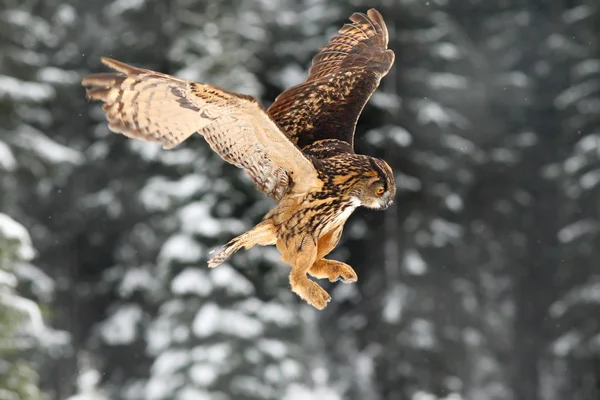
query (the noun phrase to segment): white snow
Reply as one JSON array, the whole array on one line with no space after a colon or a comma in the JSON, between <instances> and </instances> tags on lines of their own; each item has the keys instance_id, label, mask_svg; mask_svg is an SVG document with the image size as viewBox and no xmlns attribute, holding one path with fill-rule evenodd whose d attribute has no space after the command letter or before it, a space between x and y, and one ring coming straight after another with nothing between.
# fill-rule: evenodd
<instances>
[{"instance_id":1,"label":"white snow","mask_svg":"<svg viewBox=\"0 0 600 400\"><path fill-rule=\"evenodd\" d=\"M399 126L393 125L389 125L368 131L365 135L365 140L369 143L375 145L381 145L387 139L391 140L392 142L400 147L405 147L409 146L412 142L412 135L405 129Z\"/></svg>"},{"instance_id":2,"label":"white snow","mask_svg":"<svg viewBox=\"0 0 600 400\"><path fill-rule=\"evenodd\" d=\"M495 81L497 85L502 86L510 86L519 88L523 88L527 87L530 83L530 79L527 75L520 71L512 71L505 73L498 76Z\"/></svg>"},{"instance_id":3,"label":"white snow","mask_svg":"<svg viewBox=\"0 0 600 400\"><path fill-rule=\"evenodd\" d=\"M435 90L444 89L464 89L468 88L469 84L468 79L464 76L459 75L451 73L430 73L428 77L428 83L431 88Z\"/></svg>"},{"instance_id":4,"label":"white snow","mask_svg":"<svg viewBox=\"0 0 600 400\"><path fill-rule=\"evenodd\" d=\"M226 399L220 395L218 398L213 394L197 388L189 386L185 386L185 387L178 391L176 395L175 400L215 400Z\"/></svg>"},{"instance_id":5,"label":"white snow","mask_svg":"<svg viewBox=\"0 0 600 400\"><path fill-rule=\"evenodd\" d=\"M381 109L386 110L393 113L397 112L401 105L401 98L395 93L385 92L381 90L377 90L373 95L370 100L370 104L371 104Z\"/></svg>"},{"instance_id":6,"label":"white snow","mask_svg":"<svg viewBox=\"0 0 600 400\"><path fill-rule=\"evenodd\" d=\"M149 380L145 388L145 396L141 397L145 400L163 400L172 398L173 393L175 393L179 387L183 385L185 381L185 377L181 374L174 374L172 375L160 376L152 376ZM205 400L198 396L197 400ZM185 400L189 400L189 396L188 398Z\"/></svg>"},{"instance_id":7,"label":"white snow","mask_svg":"<svg viewBox=\"0 0 600 400\"><path fill-rule=\"evenodd\" d=\"M191 357L194 362L206 362L213 365L224 365L228 363L233 351L231 344L227 342L219 343L207 345L196 346L191 351Z\"/></svg>"},{"instance_id":8,"label":"white snow","mask_svg":"<svg viewBox=\"0 0 600 400\"><path fill-rule=\"evenodd\" d=\"M44 83L30 82L23 81L6 75L0 75L0 99L10 98L16 101L28 101L41 102L54 97L55 93L54 89L49 85Z\"/></svg>"},{"instance_id":9,"label":"white snow","mask_svg":"<svg viewBox=\"0 0 600 400\"><path fill-rule=\"evenodd\" d=\"M143 315L141 308L135 304L128 304L124 305L121 305L107 320L103 322L100 330L103 338L108 344L115 345L124 345L129 344L135 340L137 335L137 326Z\"/></svg>"},{"instance_id":10,"label":"white snow","mask_svg":"<svg viewBox=\"0 0 600 400\"><path fill-rule=\"evenodd\" d=\"M55 285L54 280L38 267L29 263L23 262L14 262L13 271L20 281L25 282L30 282L32 290L36 297L44 301L50 301L54 293Z\"/></svg>"},{"instance_id":11,"label":"white snow","mask_svg":"<svg viewBox=\"0 0 600 400\"><path fill-rule=\"evenodd\" d=\"M397 283L391 289L387 291L382 311L382 319L389 323L395 323L399 322L402 316L408 293L407 288L402 284Z\"/></svg>"},{"instance_id":12,"label":"white snow","mask_svg":"<svg viewBox=\"0 0 600 400\"><path fill-rule=\"evenodd\" d=\"M441 140L444 145L451 149L456 150L462 153L469 155L473 155L482 151L471 141L455 134L447 133L442 136Z\"/></svg>"},{"instance_id":13,"label":"white snow","mask_svg":"<svg viewBox=\"0 0 600 400\"><path fill-rule=\"evenodd\" d=\"M415 275L424 275L427 271L427 266L420 254L416 249L408 249L405 253L403 263L404 267L408 274Z\"/></svg>"},{"instance_id":14,"label":"white snow","mask_svg":"<svg viewBox=\"0 0 600 400\"><path fill-rule=\"evenodd\" d=\"M455 60L459 58L461 54L459 47L454 44L450 42L439 42L432 46L432 53L444 59L449 60Z\"/></svg>"},{"instance_id":15,"label":"white snow","mask_svg":"<svg viewBox=\"0 0 600 400\"><path fill-rule=\"evenodd\" d=\"M572 353L576 348L578 346L581 344L582 338L580 333L573 331L571 331L564 334L557 339L552 343L552 351L556 356L561 357L565 357Z\"/></svg>"},{"instance_id":16,"label":"white snow","mask_svg":"<svg viewBox=\"0 0 600 400\"><path fill-rule=\"evenodd\" d=\"M243 313L233 310L221 309L214 303L207 303L197 313L192 323L192 329L197 337L202 338L212 335L218 332L237 336L245 338L253 338L258 336L263 333L263 326L261 322Z\"/></svg>"},{"instance_id":17,"label":"white snow","mask_svg":"<svg viewBox=\"0 0 600 400\"><path fill-rule=\"evenodd\" d=\"M199 386L203 387L207 387L211 385L215 382L218 377L217 372L213 365L202 363L197 364L193 364L189 370L189 374L192 382Z\"/></svg>"},{"instance_id":18,"label":"white snow","mask_svg":"<svg viewBox=\"0 0 600 400\"><path fill-rule=\"evenodd\" d=\"M178 295L195 294L204 297L209 295L213 291L213 286L207 272L198 268L187 268L179 273L171 282L171 290L173 294Z\"/></svg>"},{"instance_id":19,"label":"white snow","mask_svg":"<svg viewBox=\"0 0 600 400\"><path fill-rule=\"evenodd\" d=\"M9 216L3 213L0 213L0 235L9 240L14 240L18 242L17 255L21 260L30 260L35 257L35 251L32 245L31 239L28 232L24 227Z\"/></svg>"},{"instance_id":20,"label":"white snow","mask_svg":"<svg viewBox=\"0 0 600 400\"><path fill-rule=\"evenodd\" d=\"M230 265L226 263L210 271L210 276L215 286L216 287L224 289L226 293L233 295L250 296L254 291L254 287L251 282L230 266Z\"/></svg>"},{"instance_id":21,"label":"white snow","mask_svg":"<svg viewBox=\"0 0 600 400\"><path fill-rule=\"evenodd\" d=\"M459 225L451 222L444 219L439 218L435 218L430 222L430 227L432 234L432 238L433 244L437 247L441 247L445 245L462 236L463 232L463 228Z\"/></svg>"},{"instance_id":22,"label":"white snow","mask_svg":"<svg viewBox=\"0 0 600 400\"><path fill-rule=\"evenodd\" d=\"M307 76L307 71L295 64L289 64L281 70L277 76L277 81L281 87L288 88L303 82Z\"/></svg>"},{"instance_id":23,"label":"white snow","mask_svg":"<svg viewBox=\"0 0 600 400\"><path fill-rule=\"evenodd\" d=\"M412 397L411 400L464 400L464 399L461 395L456 393L452 393L447 396L443 397L439 397L434 395L433 394L421 391L417 391Z\"/></svg>"},{"instance_id":24,"label":"white snow","mask_svg":"<svg viewBox=\"0 0 600 400\"><path fill-rule=\"evenodd\" d=\"M600 224L596 221L592 219L582 219L568 225L563 228L558 232L558 236L559 240L563 243L568 243L586 234L598 232L600 229Z\"/></svg>"},{"instance_id":25,"label":"white snow","mask_svg":"<svg viewBox=\"0 0 600 400\"><path fill-rule=\"evenodd\" d=\"M0 288L2 288L2 286L7 287L13 288L17 286L18 282L18 281L14 274L8 272L1 269L0 270Z\"/></svg>"},{"instance_id":26,"label":"white snow","mask_svg":"<svg viewBox=\"0 0 600 400\"><path fill-rule=\"evenodd\" d=\"M583 99L596 93L600 90L600 80L595 80L597 81L590 80L570 87L557 96L554 102L555 106L559 109L564 109Z\"/></svg>"},{"instance_id":27,"label":"white snow","mask_svg":"<svg viewBox=\"0 0 600 400\"><path fill-rule=\"evenodd\" d=\"M446 206L449 210L457 212L462 210L463 208L463 202L461 198L458 194L454 193L451 193L445 197L444 202Z\"/></svg>"},{"instance_id":28,"label":"white snow","mask_svg":"<svg viewBox=\"0 0 600 400\"><path fill-rule=\"evenodd\" d=\"M162 246L158 258L159 262L164 263L173 262L171 261L186 263L196 263L204 255L204 251L197 241L188 235L184 234L174 234Z\"/></svg>"},{"instance_id":29,"label":"white snow","mask_svg":"<svg viewBox=\"0 0 600 400\"><path fill-rule=\"evenodd\" d=\"M417 348L426 349L432 349L435 345L436 341L434 335L434 331L433 326L431 322L421 318L415 318L411 323L407 333L409 336L409 343L413 346Z\"/></svg>"},{"instance_id":30,"label":"white snow","mask_svg":"<svg viewBox=\"0 0 600 400\"><path fill-rule=\"evenodd\" d=\"M238 309L247 313L256 315L263 321L269 323L273 323L281 327L291 326L296 320L297 316L290 308L274 302L263 302L256 298L249 298L243 301L238 304ZM341 285L344 287L349 287L352 285Z\"/></svg>"},{"instance_id":31,"label":"white snow","mask_svg":"<svg viewBox=\"0 0 600 400\"><path fill-rule=\"evenodd\" d=\"M183 232L191 234L198 234L209 237L214 237L226 232L239 232L243 230L244 226L239 220L226 218L220 219L214 218L210 212L211 205L207 202L197 201L191 203L180 209L178 216L180 220Z\"/></svg>"},{"instance_id":32,"label":"white snow","mask_svg":"<svg viewBox=\"0 0 600 400\"><path fill-rule=\"evenodd\" d=\"M582 188L585 189L590 189L597 185L600 181L600 169L598 169L587 172L581 176L579 182Z\"/></svg>"},{"instance_id":33,"label":"white snow","mask_svg":"<svg viewBox=\"0 0 600 400\"><path fill-rule=\"evenodd\" d=\"M172 204L173 200L184 201L197 193L208 188L210 183L206 177L198 174L191 174L185 176L178 180L169 180L163 177L152 177L140 192L140 199L147 209L152 210L167 210Z\"/></svg>"},{"instance_id":34,"label":"white snow","mask_svg":"<svg viewBox=\"0 0 600 400\"><path fill-rule=\"evenodd\" d=\"M43 346L65 345L69 340L69 336L65 332L52 330L45 325L43 319L41 311L37 304L31 300L17 295L11 291L0 291L0 303L10 308L23 314L27 318L22 322L21 331L28 336L36 338Z\"/></svg>"},{"instance_id":35,"label":"white snow","mask_svg":"<svg viewBox=\"0 0 600 400\"><path fill-rule=\"evenodd\" d=\"M108 6L107 12L112 15L118 16L122 14L126 11L134 10L138 10L142 8L145 4L147 0L117 0L113 2Z\"/></svg>"},{"instance_id":36,"label":"white snow","mask_svg":"<svg viewBox=\"0 0 600 400\"><path fill-rule=\"evenodd\" d=\"M8 171L13 171L16 167L16 160L12 152L6 143L0 140L0 167Z\"/></svg>"},{"instance_id":37,"label":"white snow","mask_svg":"<svg viewBox=\"0 0 600 400\"><path fill-rule=\"evenodd\" d=\"M273 339L261 339L256 343L256 347L261 351L265 353L274 358L279 359L285 356L287 353L285 344L279 340Z\"/></svg>"},{"instance_id":38,"label":"white snow","mask_svg":"<svg viewBox=\"0 0 600 400\"><path fill-rule=\"evenodd\" d=\"M593 133L585 136L578 141L575 146L576 150L584 153L596 151L600 156L600 133Z\"/></svg>"},{"instance_id":39,"label":"white snow","mask_svg":"<svg viewBox=\"0 0 600 400\"><path fill-rule=\"evenodd\" d=\"M593 14L595 8L589 7L591 6L586 4L584 5L580 5L573 7L568 10L564 12L562 17L564 21L568 24L572 24L576 22L584 19L588 17Z\"/></svg>"},{"instance_id":40,"label":"white snow","mask_svg":"<svg viewBox=\"0 0 600 400\"><path fill-rule=\"evenodd\" d=\"M134 292L138 290L148 290L153 288L156 283L156 277L153 276L148 268L138 267L140 268L128 267L121 279L118 290L120 295L125 298L130 296Z\"/></svg>"},{"instance_id":41,"label":"white snow","mask_svg":"<svg viewBox=\"0 0 600 400\"><path fill-rule=\"evenodd\" d=\"M586 76L600 73L600 59L587 59L577 64L573 69L573 75L578 78L581 78Z\"/></svg>"},{"instance_id":42,"label":"white snow","mask_svg":"<svg viewBox=\"0 0 600 400\"><path fill-rule=\"evenodd\" d=\"M75 71L70 71L62 69L55 67L43 67L38 71L37 76L38 80L49 83L54 84L72 84L80 79L79 74Z\"/></svg>"},{"instance_id":43,"label":"white snow","mask_svg":"<svg viewBox=\"0 0 600 400\"><path fill-rule=\"evenodd\" d=\"M298 384L294 383L289 385L282 399L283 400L305 400L309 399L330 400L342 400L342 397L332 389L324 387L311 388Z\"/></svg>"},{"instance_id":44,"label":"white snow","mask_svg":"<svg viewBox=\"0 0 600 400\"><path fill-rule=\"evenodd\" d=\"M192 329L195 335L200 338L207 337L215 333L218 329L220 321L219 310L218 306L213 303L207 303L197 312L195 317L192 323Z\"/></svg>"},{"instance_id":45,"label":"white snow","mask_svg":"<svg viewBox=\"0 0 600 400\"><path fill-rule=\"evenodd\" d=\"M40 131L28 125L21 125L18 130L18 133L15 140L15 144L34 152L41 158L51 163L69 163L78 165L84 161L84 157L82 153L66 146L60 144L50 138Z\"/></svg>"},{"instance_id":46,"label":"white snow","mask_svg":"<svg viewBox=\"0 0 600 400\"><path fill-rule=\"evenodd\" d=\"M152 375L162 376L164 377L172 375L188 366L191 361L190 353L188 349L169 349L159 354L152 365Z\"/></svg>"},{"instance_id":47,"label":"white snow","mask_svg":"<svg viewBox=\"0 0 600 400\"><path fill-rule=\"evenodd\" d=\"M108 400L110 399L101 392L97 387L101 377L99 372L95 369L91 369L81 372L77 378L78 393L66 399L67 400Z\"/></svg>"},{"instance_id":48,"label":"white snow","mask_svg":"<svg viewBox=\"0 0 600 400\"><path fill-rule=\"evenodd\" d=\"M434 123L443 128L449 127L451 123L453 123L455 118L450 112L439 103L426 99L416 101L417 115L417 119L419 123L424 125L430 123Z\"/></svg>"}]
</instances>

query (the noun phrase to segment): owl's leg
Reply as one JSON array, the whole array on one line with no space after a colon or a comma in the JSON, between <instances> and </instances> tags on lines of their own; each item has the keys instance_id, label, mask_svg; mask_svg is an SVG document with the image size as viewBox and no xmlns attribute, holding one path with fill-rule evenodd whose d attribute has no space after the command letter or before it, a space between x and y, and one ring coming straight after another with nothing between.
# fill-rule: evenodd
<instances>
[{"instance_id":1,"label":"owl's leg","mask_svg":"<svg viewBox=\"0 0 600 400\"><path fill-rule=\"evenodd\" d=\"M317 256L316 260L307 273L319 279L327 278L332 282L341 281L345 283L351 283L356 282L358 278L356 272L349 265L339 261L324 259L323 257L330 253L338 243L342 232L343 227L338 227L340 228L331 231L319 239L317 246Z\"/></svg>"},{"instance_id":2,"label":"owl's leg","mask_svg":"<svg viewBox=\"0 0 600 400\"><path fill-rule=\"evenodd\" d=\"M243 247L246 251L256 245L266 246L267 245L272 245L276 243L276 229L269 219L260 223L250 230L241 235L236 237L221 247L210 252L215 254L208 261L208 265L210 268L214 268L222 263L231 255Z\"/></svg>"},{"instance_id":3,"label":"owl's leg","mask_svg":"<svg viewBox=\"0 0 600 400\"><path fill-rule=\"evenodd\" d=\"M322 310L331 299L330 295L321 287L316 283L307 278L307 272L314 263L317 255L317 246L314 240L309 236L303 236L287 243L281 240L277 240L277 247L282 255L282 260L293 267L289 277L292 291L307 302L317 309Z\"/></svg>"}]
</instances>

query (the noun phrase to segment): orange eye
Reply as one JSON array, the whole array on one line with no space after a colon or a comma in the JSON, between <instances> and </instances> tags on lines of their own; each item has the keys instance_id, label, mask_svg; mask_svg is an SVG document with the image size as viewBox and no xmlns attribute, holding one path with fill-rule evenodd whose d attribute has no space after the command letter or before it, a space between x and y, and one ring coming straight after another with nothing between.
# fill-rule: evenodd
<instances>
[{"instance_id":1,"label":"orange eye","mask_svg":"<svg viewBox=\"0 0 600 400\"><path fill-rule=\"evenodd\" d=\"M382 196L385 192L385 190L384 189L380 187L380 189L379 187L376 191L376 193L378 196Z\"/></svg>"}]
</instances>

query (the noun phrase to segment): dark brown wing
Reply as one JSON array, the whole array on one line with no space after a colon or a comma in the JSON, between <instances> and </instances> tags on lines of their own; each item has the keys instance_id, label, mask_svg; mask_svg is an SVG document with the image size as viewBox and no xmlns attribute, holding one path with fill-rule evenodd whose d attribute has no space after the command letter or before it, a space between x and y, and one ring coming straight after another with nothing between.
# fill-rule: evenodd
<instances>
[{"instance_id":1,"label":"dark brown wing","mask_svg":"<svg viewBox=\"0 0 600 400\"><path fill-rule=\"evenodd\" d=\"M393 63L395 57L393 51L387 49L389 37L386 25L380 13L374 9L369 9L367 14L355 13L350 17L352 24L345 24L326 46L314 57L307 80L302 84L289 88L277 97L268 112L290 139L302 148L322 139L336 139L349 143L352 147L356 123L364 106L379 84L380 79L387 74Z\"/></svg>"},{"instance_id":2,"label":"dark brown wing","mask_svg":"<svg viewBox=\"0 0 600 400\"><path fill-rule=\"evenodd\" d=\"M195 133L201 134L213 149L226 161L245 170L259 189L274 199L279 200L288 192L305 193L320 185L314 165L300 150L276 125L254 98L229 92L209 85L187 81L161 73L131 66L115 60L103 58L103 63L119 72L93 74L84 78L82 83L86 88L88 99L102 101L111 130L139 140L161 143L165 149L174 147Z\"/></svg>"}]
</instances>

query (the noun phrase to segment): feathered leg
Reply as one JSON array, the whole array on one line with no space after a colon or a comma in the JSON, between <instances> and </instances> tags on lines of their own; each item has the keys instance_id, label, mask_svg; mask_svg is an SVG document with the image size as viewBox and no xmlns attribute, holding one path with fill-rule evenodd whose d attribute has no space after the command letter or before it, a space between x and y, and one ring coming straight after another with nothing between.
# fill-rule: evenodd
<instances>
[{"instance_id":1,"label":"feathered leg","mask_svg":"<svg viewBox=\"0 0 600 400\"><path fill-rule=\"evenodd\" d=\"M224 245L210 252L210 254L216 253L208 260L208 265L210 268L214 268L222 263L231 255L243 247L246 251L256 245L264 246L276 244L276 233L275 228L270 221L263 221L250 230L241 235L236 237Z\"/></svg>"},{"instance_id":2,"label":"feathered leg","mask_svg":"<svg viewBox=\"0 0 600 400\"><path fill-rule=\"evenodd\" d=\"M293 267L289 277L292 291L307 302L321 311L331 299L330 295L316 283L307 278L307 272L314 263L317 255L317 247L313 238L307 235L296 239L288 243L281 240L277 240L277 247L282 255L282 260Z\"/></svg>"},{"instance_id":3,"label":"feathered leg","mask_svg":"<svg viewBox=\"0 0 600 400\"><path fill-rule=\"evenodd\" d=\"M309 274L319 279L326 278L332 282L341 281L345 283L351 283L356 282L358 278L356 273L351 266L339 261L324 259L323 257L330 253L338 243L342 232L342 227L341 227L328 233L319 239L317 246L317 255L316 260L308 271Z\"/></svg>"}]
</instances>

